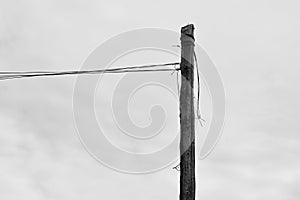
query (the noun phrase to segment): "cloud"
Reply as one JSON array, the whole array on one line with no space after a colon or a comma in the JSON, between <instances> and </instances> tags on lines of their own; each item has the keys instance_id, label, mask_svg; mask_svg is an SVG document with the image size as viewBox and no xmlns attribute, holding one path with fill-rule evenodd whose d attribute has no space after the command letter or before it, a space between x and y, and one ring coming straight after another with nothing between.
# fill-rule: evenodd
<instances>
[{"instance_id":1,"label":"cloud","mask_svg":"<svg viewBox=\"0 0 300 200\"><path fill-rule=\"evenodd\" d=\"M298 2L263 1L192 2L189 13L183 13L182 8L186 3L167 1L158 3L135 1L116 2L96 1L30 1L23 2L11 0L0 2L0 70L60 70L77 69L92 49L100 42L120 32L134 28L152 26L169 28L177 31L182 24L194 21L197 29L197 40L206 48L218 67L225 84L227 96L227 120L223 135L214 152L206 159L198 162L197 194L199 199L295 199L299 199L298 185L300 176L299 167L299 100L298 55L299 49ZM76 135L72 112L72 91L74 78L41 79L0 82L0 128L0 198L12 200L23 199L92 199L106 198L113 199L178 199L178 173L169 168L154 174L136 176L121 174L106 168L91 158L82 148Z\"/></svg>"}]
</instances>

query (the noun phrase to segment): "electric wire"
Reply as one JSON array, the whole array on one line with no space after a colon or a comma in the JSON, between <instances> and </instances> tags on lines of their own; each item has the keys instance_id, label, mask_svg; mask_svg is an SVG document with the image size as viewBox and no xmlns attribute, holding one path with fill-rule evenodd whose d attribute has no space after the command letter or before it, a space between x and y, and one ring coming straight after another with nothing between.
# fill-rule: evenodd
<instances>
[{"instance_id":1,"label":"electric wire","mask_svg":"<svg viewBox=\"0 0 300 200\"><path fill-rule=\"evenodd\" d=\"M200 73L198 63L197 57L195 51L194 54L194 58L197 71L197 105L196 116L199 121L200 125L203 126L203 123L201 122L206 122L202 117L201 111L200 108L200 94L201 96L200 91Z\"/></svg>"},{"instance_id":2,"label":"electric wire","mask_svg":"<svg viewBox=\"0 0 300 200\"><path fill-rule=\"evenodd\" d=\"M21 78L37 77L52 76L72 75L87 74L96 74L113 73L117 73L138 72L162 72L171 71L173 72L179 70L178 68L159 68L153 69L156 67L175 66L181 64L177 62L173 63L155 64L149 65L135 66L123 67L107 69L93 70L71 71L64 71L60 72L50 71L28 71L22 72L18 71L14 72L12 71L8 71L0 72L0 81L5 80Z\"/></svg>"}]
</instances>

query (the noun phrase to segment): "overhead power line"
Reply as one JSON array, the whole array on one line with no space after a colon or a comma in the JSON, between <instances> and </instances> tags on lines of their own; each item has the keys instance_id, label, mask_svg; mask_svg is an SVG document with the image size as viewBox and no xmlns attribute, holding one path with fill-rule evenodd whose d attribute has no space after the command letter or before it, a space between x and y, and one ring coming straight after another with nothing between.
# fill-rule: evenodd
<instances>
[{"instance_id":1,"label":"overhead power line","mask_svg":"<svg viewBox=\"0 0 300 200\"><path fill-rule=\"evenodd\" d=\"M15 79L25 78L36 77L55 76L72 75L91 74L118 73L139 72L157 72L176 71L181 69L175 67L181 63L175 62L172 63L154 64L148 65L132 66L115 68L107 69L93 70L89 70L61 71L9 71L0 71L0 81L4 80ZM175 68L161 68L163 67L167 67L170 66L175 66L173 67Z\"/></svg>"}]
</instances>

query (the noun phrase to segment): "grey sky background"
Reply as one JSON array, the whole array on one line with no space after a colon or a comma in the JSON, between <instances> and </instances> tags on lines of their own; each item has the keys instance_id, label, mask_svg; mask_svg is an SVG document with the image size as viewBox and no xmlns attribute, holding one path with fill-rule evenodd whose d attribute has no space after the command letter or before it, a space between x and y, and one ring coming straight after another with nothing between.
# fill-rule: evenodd
<instances>
[{"instance_id":1,"label":"grey sky background","mask_svg":"<svg viewBox=\"0 0 300 200\"><path fill-rule=\"evenodd\" d=\"M34 1L0 0L0 70L63 70L78 69L89 54L95 47L116 34L138 28L155 27L179 31L180 27L188 23L194 23L196 27L196 40L207 52L216 65L223 80L226 91L226 120L222 137L216 148L208 158L197 162L197 199L215 200L219 199L266 200L298 200L300 196L300 164L299 107L300 97L298 88L300 59L298 55L300 48L299 1L258 0L200 1L108 1L52 0ZM170 168L151 174L134 176L113 171L101 165L90 156L81 145L76 134L72 111L72 94L75 77L43 78L0 82L0 128L0 198L7 200L29 199L34 200L51 200L138 199L153 200L178 199L178 173Z\"/></svg>"}]
</instances>

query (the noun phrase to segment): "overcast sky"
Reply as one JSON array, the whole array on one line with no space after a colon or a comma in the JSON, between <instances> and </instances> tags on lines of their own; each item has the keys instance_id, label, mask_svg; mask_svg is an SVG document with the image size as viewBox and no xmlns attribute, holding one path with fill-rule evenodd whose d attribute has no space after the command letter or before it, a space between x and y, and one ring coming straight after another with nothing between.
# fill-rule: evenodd
<instances>
[{"instance_id":1,"label":"overcast sky","mask_svg":"<svg viewBox=\"0 0 300 200\"><path fill-rule=\"evenodd\" d=\"M189 23L194 23L196 40L207 52L215 64L222 78L226 92L226 120L222 137L216 148L208 158L197 162L197 199L216 200L267 200L298 200L300 196L300 137L299 118L300 112L299 75L300 26L299 0L242 0L180 1L120 1L46 0L34 1L0 0L0 70L65 70L78 69L88 56L98 45L119 33L139 28L152 27L179 31L180 27ZM154 173L142 175L132 175L116 172L102 165L90 156L82 146L77 136L72 109L72 94L75 77L64 77L62 78L43 78L0 82L0 199L11 200L83 200L107 199L112 200L126 199L161 200L178 198L178 181L179 173L169 168Z\"/></svg>"}]
</instances>

